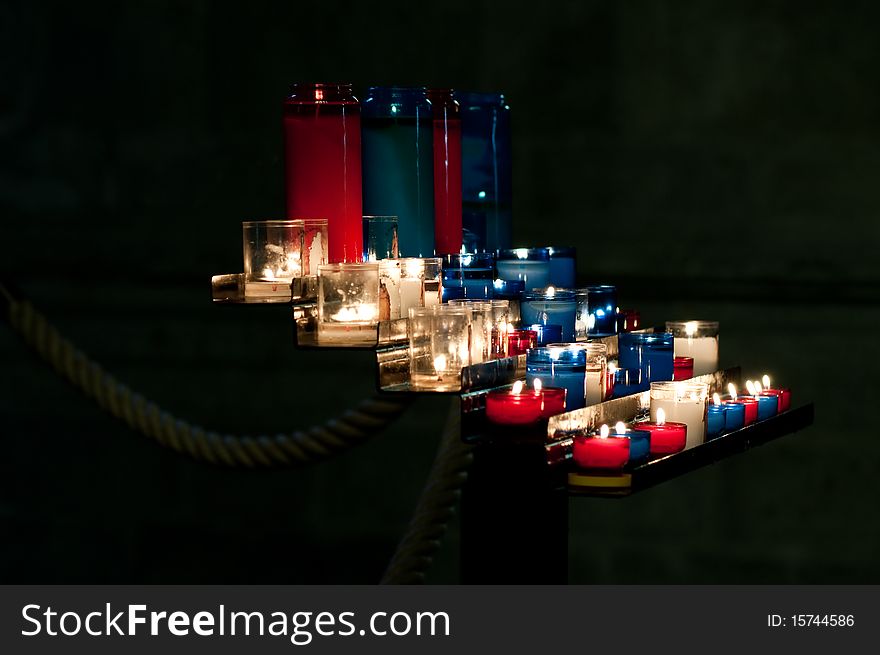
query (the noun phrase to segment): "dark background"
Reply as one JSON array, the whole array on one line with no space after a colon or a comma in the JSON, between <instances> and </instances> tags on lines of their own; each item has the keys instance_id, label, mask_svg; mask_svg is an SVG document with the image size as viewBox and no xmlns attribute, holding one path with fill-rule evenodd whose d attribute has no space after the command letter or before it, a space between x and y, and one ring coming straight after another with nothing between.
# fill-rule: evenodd
<instances>
[{"instance_id":1,"label":"dark background","mask_svg":"<svg viewBox=\"0 0 880 655\"><path fill-rule=\"evenodd\" d=\"M211 306L209 276L240 270L240 221L282 216L283 211L280 102L295 80L419 83L506 92L514 120L514 231L517 244L576 244L581 278L619 283L623 305L640 308L647 322L696 317L722 321L722 365L741 364L748 376L766 372L794 390L795 403L816 400L817 424L803 432L623 501L574 499L571 514L572 582L860 583L880 581L877 477L880 442L868 412L877 399L872 367L880 352L869 332L880 316L877 264L880 156L880 44L876 3L690 2L498 2L465 0L418 5L408 2L3 2L0 7L0 269L84 351L127 383L175 414L220 431L278 433L325 420L373 391L373 361L369 353L295 352L284 309ZM412 510L433 456L447 405L443 399L424 398L379 438L329 462L301 470L242 472L204 466L131 433L38 362L6 324L0 324L0 441L0 579L6 582L376 582ZM454 524L429 579L454 583L458 570L458 530Z\"/></svg>"}]
</instances>

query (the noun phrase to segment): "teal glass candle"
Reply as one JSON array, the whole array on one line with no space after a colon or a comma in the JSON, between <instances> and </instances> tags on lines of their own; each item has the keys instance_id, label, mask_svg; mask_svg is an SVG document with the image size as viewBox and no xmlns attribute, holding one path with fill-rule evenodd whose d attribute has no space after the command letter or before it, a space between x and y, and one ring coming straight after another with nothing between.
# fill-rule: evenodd
<instances>
[{"instance_id":1,"label":"teal glass candle","mask_svg":"<svg viewBox=\"0 0 880 655\"><path fill-rule=\"evenodd\" d=\"M361 107L362 127L361 140L362 144L363 210L366 215L398 216L399 255L409 257L430 257L434 255L434 238L433 115L424 87L371 87Z\"/></svg>"}]
</instances>

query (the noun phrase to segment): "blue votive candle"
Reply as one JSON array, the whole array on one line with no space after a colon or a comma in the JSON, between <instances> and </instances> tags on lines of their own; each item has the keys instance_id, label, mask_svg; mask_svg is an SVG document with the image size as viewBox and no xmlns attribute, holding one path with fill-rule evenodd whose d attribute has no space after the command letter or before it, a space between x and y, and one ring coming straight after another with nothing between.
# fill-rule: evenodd
<instances>
[{"instance_id":1,"label":"blue votive candle","mask_svg":"<svg viewBox=\"0 0 880 655\"><path fill-rule=\"evenodd\" d=\"M759 396L753 396L758 402L758 413L757 420L760 421L770 418L776 415L778 410L778 399L775 395L771 396L757 395Z\"/></svg>"},{"instance_id":2,"label":"blue votive candle","mask_svg":"<svg viewBox=\"0 0 880 655\"><path fill-rule=\"evenodd\" d=\"M615 427L615 436L628 438L630 442L630 462L636 462L645 460L649 457L650 451L650 431L631 429L627 429L623 432L618 431Z\"/></svg>"},{"instance_id":3,"label":"blue votive candle","mask_svg":"<svg viewBox=\"0 0 880 655\"><path fill-rule=\"evenodd\" d=\"M453 298L482 299L492 298L494 279L494 256L490 253L461 253L444 255L442 259L443 279L443 300L446 301ZM447 295L447 289L457 288L461 288L461 292L451 292Z\"/></svg>"},{"instance_id":4,"label":"blue votive candle","mask_svg":"<svg viewBox=\"0 0 880 655\"><path fill-rule=\"evenodd\" d=\"M559 341L568 342L575 342L575 322L576 308L575 295L573 291L549 287L545 289L524 292L521 307L521 316L524 324L553 324L562 326L562 333Z\"/></svg>"},{"instance_id":5,"label":"blue votive candle","mask_svg":"<svg viewBox=\"0 0 880 655\"><path fill-rule=\"evenodd\" d=\"M576 249L573 247L547 247L550 260L550 277L549 284L558 287L567 288L571 289L575 287L576 281Z\"/></svg>"},{"instance_id":6,"label":"blue votive candle","mask_svg":"<svg viewBox=\"0 0 880 655\"><path fill-rule=\"evenodd\" d=\"M614 395L618 397L649 390L651 382L669 381L673 380L673 335L669 333L620 333L618 337L619 353Z\"/></svg>"},{"instance_id":7,"label":"blue votive candle","mask_svg":"<svg viewBox=\"0 0 880 655\"><path fill-rule=\"evenodd\" d=\"M537 332L537 344L540 346L545 346L551 343L562 342L562 326L554 324L542 325L544 324L533 324L528 327L528 329Z\"/></svg>"},{"instance_id":8,"label":"blue votive candle","mask_svg":"<svg viewBox=\"0 0 880 655\"><path fill-rule=\"evenodd\" d=\"M729 432L743 428L745 423L745 405L740 403L725 402L721 405L724 409L725 424L724 431Z\"/></svg>"},{"instance_id":9,"label":"blue votive candle","mask_svg":"<svg viewBox=\"0 0 880 655\"><path fill-rule=\"evenodd\" d=\"M592 285L576 290L577 302L577 336L582 338L587 337L602 337L617 334L617 288L612 285Z\"/></svg>"},{"instance_id":10,"label":"blue votive candle","mask_svg":"<svg viewBox=\"0 0 880 655\"><path fill-rule=\"evenodd\" d=\"M498 277L504 280L523 280L526 290L548 287L550 283L550 256L547 248L518 248L516 249L503 249L498 251L496 261Z\"/></svg>"},{"instance_id":11,"label":"blue votive candle","mask_svg":"<svg viewBox=\"0 0 880 655\"><path fill-rule=\"evenodd\" d=\"M535 379L540 379L544 387L560 387L566 389L565 411L581 408L585 406L585 383L586 353L583 349L539 347L528 351L526 358L527 372L527 385L532 389Z\"/></svg>"},{"instance_id":12,"label":"blue votive candle","mask_svg":"<svg viewBox=\"0 0 880 655\"><path fill-rule=\"evenodd\" d=\"M722 405L710 404L707 409L707 426L706 430L708 438L713 438L720 435L725 430L725 407Z\"/></svg>"}]
</instances>

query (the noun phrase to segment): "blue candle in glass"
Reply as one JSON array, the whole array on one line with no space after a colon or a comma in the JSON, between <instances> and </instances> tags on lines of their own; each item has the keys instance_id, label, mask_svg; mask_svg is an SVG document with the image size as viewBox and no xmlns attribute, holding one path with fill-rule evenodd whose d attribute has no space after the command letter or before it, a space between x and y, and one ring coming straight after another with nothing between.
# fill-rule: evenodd
<instances>
[{"instance_id":1,"label":"blue candle in glass","mask_svg":"<svg viewBox=\"0 0 880 655\"><path fill-rule=\"evenodd\" d=\"M757 420L759 421L767 419L776 415L778 410L778 400L777 396L753 396L758 402L758 411Z\"/></svg>"},{"instance_id":2,"label":"blue candle in glass","mask_svg":"<svg viewBox=\"0 0 880 655\"><path fill-rule=\"evenodd\" d=\"M722 406L724 409L725 424L724 428L726 432L737 430L744 427L745 421L745 404L726 402Z\"/></svg>"},{"instance_id":3,"label":"blue candle in glass","mask_svg":"<svg viewBox=\"0 0 880 655\"><path fill-rule=\"evenodd\" d=\"M550 260L550 279L549 284L558 287L573 289L576 283L576 249L573 247L547 247Z\"/></svg>"},{"instance_id":4,"label":"blue candle in glass","mask_svg":"<svg viewBox=\"0 0 880 655\"><path fill-rule=\"evenodd\" d=\"M502 249L497 252L496 263L499 278L506 280L523 280L526 291L550 286L550 256L547 248L518 248L516 249Z\"/></svg>"},{"instance_id":5,"label":"blue candle in glass","mask_svg":"<svg viewBox=\"0 0 880 655\"><path fill-rule=\"evenodd\" d=\"M533 324L528 327L528 329L537 332L537 343L539 346L543 346L553 343L562 342L562 326L554 324Z\"/></svg>"},{"instance_id":6,"label":"blue candle in glass","mask_svg":"<svg viewBox=\"0 0 880 655\"><path fill-rule=\"evenodd\" d=\"M565 407L566 411L585 407L585 383L586 353L583 349L555 348L539 347L528 351L526 356L527 374L527 384L531 389L535 379L540 379L543 385L549 387L561 387L567 389Z\"/></svg>"},{"instance_id":7,"label":"blue candle in glass","mask_svg":"<svg viewBox=\"0 0 880 655\"><path fill-rule=\"evenodd\" d=\"M523 294L521 306L521 316L524 324L553 324L562 326L562 333L559 341L568 342L575 342L575 324L576 308L575 295L573 291L548 287L547 289L528 291Z\"/></svg>"},{"instance_id":8,"label":"blue candle in glass","mask_svg":"<svg viewBox=\"0 0 880 655\"><path fill-rule=\"evenodd\" d=\"M576 290L577 302L577 337L602 337L617 334L617 288L612 285L593 285Z\"/></svg>"},{"instance_id":9,"label":"blue candle in glass","mask_svg":"<svg viewBox=\"0 0 880 655\"><path fill-rule=\"evenodd\" d=\"M410 257L430 257L434 255L433 138L432 108L424 87L370 87L366 98L361 105L361 121L363 208L364 214L398 216L399 255Z\"/></svg>"},{"instance_id":10,"label":"blue candle in glass","mask_svg":"<svg viewBox=\"0 0 880 655\"><path fill-rule=\"evenodd\" d=\"M650 451L650 438L651 434L649 431L632 429L627 429L623 432L618 431L616 426L614 436L622 436L629 439L630 443L630 453L629 458L631 463L645 460L649 457Z\"/></svg>"},{"instance_id":11,"label":"blue candle in glass","mask_svg":"<svg viewBox=\"0 0 880 655\"><path fill-rule=\"evenodd\" d=\"M707 426L706 430L708 438L712 438L721 434L725 429L725 409L723 405L710 404L707 409Z\"/></svg>"},{"instance_id":12,"label":"blue candle in glass","mask_svg":"<svg viewBox=\"0 0 880 655\"><path fill-rule=\"evenodd\" d=\"M618 397L649 390L651 382L666 381L673 381L673 335L669 333L620 333L618 337L619 354L614 396Z\"/></svg>"},{"instance_id":13,"label":"blue candle in glass","mask_svg":"<svg viewBox=\"0 0 880 655\"><path fill-rule=\"evenodd\" d=\"M487 299L492 298L494 283L494 256L490 253L462 253L444 255L442 262L443 275L444 299L448 299L446 289L458 287L463 290L459 292L450 292L449 299L455 294L460 298L477 299Z\"/></svg>"}]
</instances>

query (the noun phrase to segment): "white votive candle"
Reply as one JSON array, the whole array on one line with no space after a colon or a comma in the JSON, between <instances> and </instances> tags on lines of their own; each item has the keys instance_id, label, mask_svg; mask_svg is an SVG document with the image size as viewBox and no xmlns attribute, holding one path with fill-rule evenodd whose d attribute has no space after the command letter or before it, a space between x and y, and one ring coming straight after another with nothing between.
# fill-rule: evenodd
<instances>
[{"instance_id":1,"label":"white votive candle","mask_svg":"<svg viewBox=\"0 0 880 655\"><path fill-rule=\"evenodd\" d=\"M651 382L650 395L650 415L652 421L657 422L658 410L663 409L666 421L672 422L683 423L687 425L687 437L686 448L691 448L704 442L706 435L706 417L708 394L708 384L683 381L664 382Z\"/></svg>"}]
</instances>

